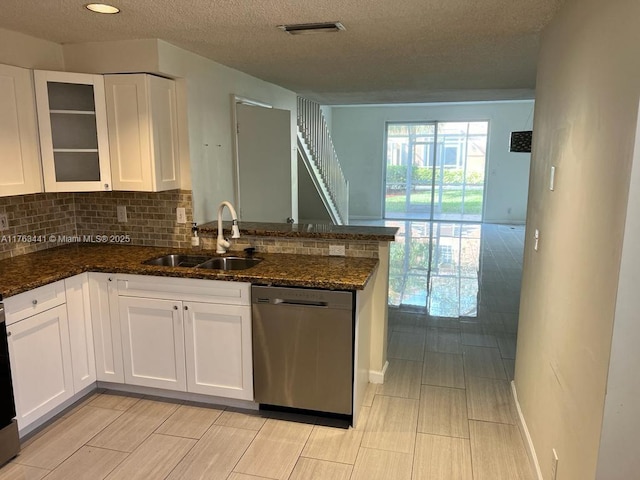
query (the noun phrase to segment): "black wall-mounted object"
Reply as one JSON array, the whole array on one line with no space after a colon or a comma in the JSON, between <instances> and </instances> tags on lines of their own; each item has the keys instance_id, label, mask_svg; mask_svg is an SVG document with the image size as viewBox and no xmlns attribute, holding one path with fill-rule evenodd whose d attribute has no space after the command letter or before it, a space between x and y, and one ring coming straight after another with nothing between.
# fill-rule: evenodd
<instances>
[{"instance_id":1,"label":"black wall-mounted object","mask_svg":"<svg viewBox=\"0 0 640 480\"><path fill-rule=\"evenodd\" d=\"M511 132L509 149L510 152L525 153L531 153L532 137L532 131L515 131Z\"/></svg>"}]
</instances>

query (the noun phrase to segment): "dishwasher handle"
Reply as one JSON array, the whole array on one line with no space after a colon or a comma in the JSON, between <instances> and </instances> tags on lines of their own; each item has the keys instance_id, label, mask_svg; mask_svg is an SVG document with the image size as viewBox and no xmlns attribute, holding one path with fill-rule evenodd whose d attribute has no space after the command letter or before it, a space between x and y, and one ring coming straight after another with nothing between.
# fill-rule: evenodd
<instances>
[{"instance_id":1,"label":"dishwasher handle","mask_svg":"<svg viewBox=\"0 0 640 480\"><path fill-rule=\"evenodd\" d=\"M317 301L297 299L291 299L275 298L272 303L276 305L305 306L328 307L328 302L322 301Z\"/></svg>"}]
</instances>

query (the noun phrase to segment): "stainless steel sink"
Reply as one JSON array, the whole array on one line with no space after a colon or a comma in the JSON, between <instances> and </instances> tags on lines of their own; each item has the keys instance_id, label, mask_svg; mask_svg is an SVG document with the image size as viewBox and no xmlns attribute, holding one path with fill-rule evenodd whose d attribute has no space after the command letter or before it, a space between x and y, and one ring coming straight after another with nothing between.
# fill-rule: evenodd
<instances>
[{"instance_id":1,"label":"stainless steel sink","mask_svg":"<svg viewBox=\"0 0 640 480\"><path fill-rule=\"evenodd\" d=\"M143 262L143 264L159 266L178 267L194 267L205 262L212 258L209 256L182 254L171 254L160 257L151 259Z\"/></svg>"},{"instance_id":2,"label":"stainless steel sink","mask_svg":"<svg viewBox=\"0 0 640 480\"><path fill-rule=\"evenodd\" d=\"M262 258L227 257L216 257L210 259L199 265L195 268L218 270L242 270L250 268L256 265L262 261Z\"/></svg>"}]
</instances>

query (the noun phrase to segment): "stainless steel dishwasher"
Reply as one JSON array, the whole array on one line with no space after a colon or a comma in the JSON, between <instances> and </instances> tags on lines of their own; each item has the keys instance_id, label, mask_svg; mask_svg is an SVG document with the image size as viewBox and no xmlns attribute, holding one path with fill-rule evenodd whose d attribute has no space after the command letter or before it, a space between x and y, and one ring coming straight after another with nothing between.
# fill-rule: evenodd
<instances>
[{"instance_id":1,"label":"stainless steel dishwasher","mask_svg":"<svg viewBox=\"0 0 640 480\"><path fill-rule=\"evenodd\" d=\"M353 357L354 331L354 296L352 292L276 287L252 286L252 297L254 388L255 401L263 405L287 407L346 415L352 415Z\"/></svg>"}]
</instances>

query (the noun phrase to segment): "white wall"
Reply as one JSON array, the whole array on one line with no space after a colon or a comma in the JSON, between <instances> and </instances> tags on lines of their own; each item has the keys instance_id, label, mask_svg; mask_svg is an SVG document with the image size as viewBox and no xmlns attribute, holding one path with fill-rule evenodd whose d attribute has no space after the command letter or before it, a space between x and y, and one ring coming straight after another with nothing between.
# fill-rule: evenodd
<instances>
[{"instance_id":1,"label":"white wall","mask_svg":"<svg viewBox=\"0 0 640 480\"><path fill-rule=\"evenodd\" d=\"M296 140L296 94L279 86L266 82L177 47L161 40L136 40L121 42L100 42L65 46L65 62L75 70L100 73L129 72L141 71L156 73L178 79L178 107L182 122L181 136L182 187L193 189L194 221L202 223L216 219L217 205L223 200L234 201L234 171L232 135L232 94L269 104L274 107L291 111L291 142L292 182L283 179L283 185L273 185L274 189L291 189L294 218L297 218L297 160L294 148Z\"/></svg>"},{"instance_id":2,"label":"white wall","mask_svg":"<svg viewBox=\"0 0 640 480\"><path fill-rule=\"evenodd\" d=\"M61 45L51 42L33 37L20 33L0 28L0 63L26 68L48 70L64 70L64 66L63 49Z\"/></svg>"},{"instance_id":3,"label":"white wall","mask_svg":"<svg viewBox=\"0 0 640 480\"><path fill-rule=\"evenodd\" d=\"M296 141L296 93L275 85L255 78L164 42L160 40L160 72L186 79L188 98L188 116L192 182L194 202L194 215L198 224L215 219L218 204L223 200L234 200L234 183L231 111L232 105L231 94L265 103L291 112L291 149L292 180L283 179L283 185L273 185L274 189L290 188L292 196L293 217L297 219L297 158L295 149Z\"/></svg>"},{"instance_id":4,"label":"white wall","mask_svg":"<svg viewBox=\"0 0 640 480\"><path fill-rule=\"evenodd\" d=\"M638 396L630 395L635 406L616 403L615 398L630 399L624 391L638 392L638 354L630 358L634 368L628 371L619 355L638 348L636 340L632 346L620 342L624 336L639 338L637 260L640 237L632 217L625 233L625 217L639 215L635 182L629 195L640 93L640 28L640 3L636 0L605 2L598 0L567 0L542 35L537 78L533 150L515 376L518 397L545 480L551 478L551 452L554 447L559 457L557 480L606 480L638 478L638 429L628 437L613 421L613 410L621 413L631 427L638 425ZM597 463L612 453L603 449L611 441L635 467L628 476L617 477L614 455L596 478ZM548 190L550 166L557 166L555 191ZM533 229L541 231L538 251L533 251ZM616 384L605 404L608 375ZM606 412L602 452L600 448L604 413ZM625 445L625 438L635 439Z\"/></svg>"},{"instance_id":5,"label":"white wall","mask_svg":"<svg viewBox=\"0 0 640 480\"><path fill-rule=\"evenodd\" d=\"M640 457L637 452L640 441L640 380L637 372L640 365L640 324L637 320L640 309L640 298L637 293L640 282L640 117L637 123L634 153L630 184L620 272L616 304L612 348L607 381L605 407L597 472L597 478L603 480L623 480L634 478L640 471Z\"/></svg>"},{"instance_id":6,"label":"white wall","mask_svg":"<svg viewBox=\"0 0 640 480\"><path fill-rule=\"evenodd\" d=\"M530 130L532 123L533 101L515 101L511 102L493 102L454 104L434 104L415 106L384 106L332 107L332 135L337 153L350 186L350 217L355 218L382 218L384 198L383 193L385 154L384 149L385 121L462 121L485 120L490 121L484 214L484 221L500 223L525 223L530 154L508 152L510 132L516 130Z\"/></svg>"}]
</instances>

